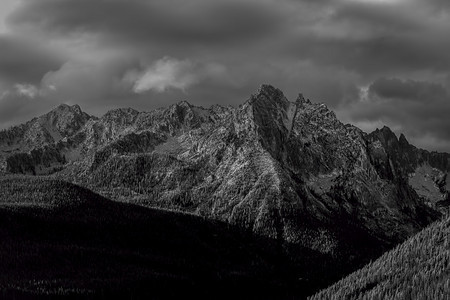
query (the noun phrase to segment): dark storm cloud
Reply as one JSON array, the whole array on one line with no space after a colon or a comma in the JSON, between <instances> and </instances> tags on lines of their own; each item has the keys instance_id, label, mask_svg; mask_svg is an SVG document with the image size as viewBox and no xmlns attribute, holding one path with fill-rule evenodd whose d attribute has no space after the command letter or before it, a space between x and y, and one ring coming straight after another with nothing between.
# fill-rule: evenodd
<instances>
[{"instance_id":1,"label":"dark storm cloud","mask_svg":"<svg viewBox=\"0 0 450 300\"><path fill-rule=\"evenodd\" d=\"M450 40L447 36L450 31L450 19L448 15L436 16L430 8L414 1L404 1L396 5L369 4L355 1L343 1L342 5L338 5L328 14L319 19L317 23L299 33L302 38L297 41L293 47L293 55L312 60L319 64L325 64L348 69L367 76L384 74L388 72L393 73L421 70L447 71L450 67Z\"/></svg>"},{"instance_id":2,"label":"dark storm cloud","mask_svg":"<svg viewBox=\"0 0 450 300\"><path fill-rule=\"evenodd\" d=\"M382 98L393 99L420 101L422 103L426 102L427 103L434 101L439 101L448 98L448 92L441 84L417 81L413 80L403 80L396 78L379 78L371 84L368 92Z\"/></svg>"},{"instance_id":3,"label":"dark storm cloud","mask_svg":"<svg viewBox=\"0 0 450 300\"><path fill-rule=\"evenodd\" d=\"M226 0L213 1L195 0L187 2L178 0L160 1L128 1L114 0L110 1L82 0L45 0L41 1L23 1L22 5L8 18L8 24L17 32L33 33L48 39L67 39L76 40L76 46L87 44L89 58L84 68L80 66L85 57L75 63L66 64L62 69L51 74L63 87L58 89L60 96L64 98L77 98L90 104L92 99L97 97L98 104L126 98L126 95L109 95L111 91L103 91L109 97L100 97L100 92L96 83L91 81L83 86L82 93L74 93L79 84L73 80L63 82L64 74L71 73L73 78L81 78L88 81L91 76L82 70L95 69L97 81L107 81L113 79L116 83L114 90L123 93L120 88L127 88L120 81L120 77L126 72L122 69L104 67L104 52L117 48L118 57L127 56L132 62L128 66L130 73L137 70L143 72L168 56L175 61L186 61L194 66L191 71L196 84L180 95L184 98L189 97L190 101L206 102L201 99L194 99L196 95L207 95L209 103L220 102L225 98L224 104L236 104L242 101L262 82L271 82L270 78L257 78L259 74L269 72L254 69L247 65L258 64L265 61L261 54L271 44L261 42L283 31L287 22L282 10L269 1L248 1ZM172 93L162 94L149 92L146 109L159 99L165 98L167 103L178 101ZM228 74L217 72L204 72L211 66L228 66ZM243 85L247 85L240 98L236 98L233 90L244 90ZM131 93L127 97L133 101L141 97ZM223 86L221 90L213 90L213 86ZM132 83L128 88L129 92L133 92ZM108 64L113 65L117 63L110 60ZM136 67L136 61L141 62L140 66ZM77 53L88 52L84 49ZM216 85L214 81L223 81ZM277 77L274 73L269 77Z\"/></svg>"},{"instance_id":4,"label":"dark storm cloud","mask_svg":"<svg viewBox=\"0 0 450 300\"><path fill-rule=\"evenodd\" d=\"M176 56L181 59L194 54L217 57L228 62L233 59L266 60L279 60L288 54L291 61L308 60L320 65L328 65L353 71L365 76L379 76L386 72L394 73L421 70L447 71L450 67L450 41L447 37L450 27L447 15L437 15L436 9L445 5L443 1L396 1L390 4L374 1L287 1L248 1L213 1L195 0L191 1L169 0L162 1L114 0L107 1L91 0L50 0L32 1L28 0L8 18L11 28L38 30L45 34L61 36L87 34L93 34L99 42L111 45L129 43L129 47L145 47L136 51L146 51L153 61L167 55Z\"/></svg>"},{"instance_id":5,"label":"dark storm cloud","mask_svg":"<svg viewBox=\"0 0 450 300\"><path fill-rule=\"evenodd\" d=\"M429 3L435 11L436 12L439 14L446 11L450 11L450 2L446 0L430 0Z\"/></svg>"},{"instance_id":6,"label":"dark storm cloud","mask_svg":"<svg viewBox=\"0 0 450 300\"><path fill-rule=\"evenodd\" d=\"M43 75L47 73L48 71L58 69L64 59L55 52L38 42L9 35L0 35L0 80L4 82L13 83L36 83L40 81Z\"/></svg>"},{"instance_id":7,"label":"dark storm cloud","mask_svg":"<svg viewBox=\"0 0 450 300\"><path fill-rule=\"evenodd\" d=\"M388 72L407 72L418 69L447 70L450 66L450 41L447 36L450 29L448 21L439 23L439 19L434 17L432 8L444 4L431 1L428 7L417 1L403 1L398 4L386 5L356 1L212 1L194 0L189 2L176 0L156 1L140 1L52 0L32 1L28 0L14 13L9 17L9 24L16 28L39 28L42 32L60 35L88 33L97 34L96 38L105 43L122 44L126 41L139 48L148 43L147 53L152 53L154 60L166 55L189 55L194 52L209 55L208 48L217 51L214 55L226 59L240 57L247 60L249 51L253 52L250 59L278 59L283 55L290 54L292 59L311 60L318 64L325 64L354 71L366 75ZM436 19L435 23L428 21L431 16ZM264 44L258 44L260 38Z\"/></svg>"},{"instance_id":8,"label":"dark storm cloud","mask_svg":"<svg viewBox=\"0 0 450 300\"><path fill-rule=\"evenodd\" d=\"M438 40L427 43L425 40L419 41L406 37L381 36L354 41L348 40L319 39L313 36L310 36L304 39L313 46L307 48L301 47L296 53L304 58L312 59L318 64L323 64L332 65L336 67L342 67L369 76L376 74L403 72L408 72L416 70L423 70L446 71L450 68L450 52L446 51L450 47L450 43L444 41L442 44L448 45L440 45Z\"/></svg>"},{"instance_id":9,"label":"dark storm cloud","mask_svg":"<svg viewBox=\"0 0 450 300\"><path fill-rule=\"evenodd\" d=\"M282 17L275 14L276 10L262 2L258 5L253 1L197 1L161 0L157 1L121 0L102 1L96 0L43 0L41 1L27 1L14 13L9 18L10 25L17 27L38 27L44 32L64 35L68 33L99 32L120 41L129 40L141 42L151 42L159 41L183 43L191 43L222 44L240 42L265 34L278 26L278 22Z\"/></svg>"}]
</instances>

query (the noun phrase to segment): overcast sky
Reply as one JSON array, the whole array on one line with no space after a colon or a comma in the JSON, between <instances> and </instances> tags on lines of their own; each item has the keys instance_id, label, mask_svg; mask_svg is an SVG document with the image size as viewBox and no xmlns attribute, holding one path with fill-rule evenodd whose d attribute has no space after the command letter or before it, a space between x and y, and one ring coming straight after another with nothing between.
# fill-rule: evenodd
<instances>
[{"instance_id":1,"label":"overcast sky","mask_svg":"<svg viewBox=\"0 0 450 300\"><path fill-rule=\"evenodd\" d=\"M398 134L403 132L411 142L426 149L450 152L450 0L166 0L0 0L0 129L16 124L48 111L59 103L78 104L88 113L100 115L112 108L125 107L148 110L184 100L207 107L213 104L237 105L243 102L264 82L282 89L293 102L300 92L313 101L324 102L335 111L342 121L354 124L367 132L387 124Z\"/></svg>"}]
</instances>

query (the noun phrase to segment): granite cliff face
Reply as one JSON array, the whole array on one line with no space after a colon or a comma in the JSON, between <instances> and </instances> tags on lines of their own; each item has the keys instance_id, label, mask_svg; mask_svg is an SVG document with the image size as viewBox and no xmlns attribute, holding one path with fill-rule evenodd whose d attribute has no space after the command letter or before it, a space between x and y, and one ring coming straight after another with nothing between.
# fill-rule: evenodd
<instances>
[{"instance_id":1,"label":"granite cliff face","mask_svg":"<svg viewBox=\"0 0 450 300\"><path fill-rule=\"evenodd\" d=\"M437 209L443 207L448 199L448 187L449 155L428 152L411 146L402 135L399 140L387 127L367 135L356 127L341 123L325 105L312 103L300 94L295 102L288 101L281 91L269 85L263 85L250 99L237 108L216 106L206 109L181 102L170 107L142 113L131 109L112 110L99 119L80 113L74 122L65 123L51 122L59 135L37 142L34 150L26 141L25 133L14 138L16 145L29 145L16 148L8 156L6 169L12 172L36 174L57 171L56 176L64 178L116 199L156 207L180 210L227 222L279 241L285 246L302 247L334 258L341 257L343 264L366 259L413 234L439 216ZM55 167L51 170L41 167L44 163L33 156L45 157ZM2 134L7 136L22 126ZM33 151L41 151L40 155L33 155Z\"/></svg>"}]
</instances>

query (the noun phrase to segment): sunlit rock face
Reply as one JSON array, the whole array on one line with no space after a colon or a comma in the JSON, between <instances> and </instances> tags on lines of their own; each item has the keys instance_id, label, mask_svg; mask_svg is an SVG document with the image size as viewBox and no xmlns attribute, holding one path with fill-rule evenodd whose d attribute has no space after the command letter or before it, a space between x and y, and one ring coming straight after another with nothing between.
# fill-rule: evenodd
<instances>
[{"instance_id":1,"label":"sunlit rock face","mask_svg":"<svg viewBox=\"0 0 450 300\"><path fill-rule=\"evenodd\" d=\"M291 103L281 91L269 85L264 85L244 103L238 107L223 107L216 105L208 109L194 106L186 102L148 112L138 112L132 109L120 109L109 112L99 119L86 116L71 131L62 124L55 126L63 138L48 139L39 150L42 154L16 153L9 158L11 172L52 173L44 165L50 161L56 176L81 184L107 196L144 205L180 210L222 221L248 229L259 235L275 239L286 245L295 245L328 255L346 258L342 261L352 261L401 241L438 217L437 207L444 204L440 196L445 195L448 185L446 175L449 169L448 154L428 153L409 144L403 135L398 139L387 127L368 134L351 125L341 123L325 104L313 103L300 95ZM425 178L430 185L422 188ZM18 136L19 145L25 139Z\"/></svg>"}]
</instances>

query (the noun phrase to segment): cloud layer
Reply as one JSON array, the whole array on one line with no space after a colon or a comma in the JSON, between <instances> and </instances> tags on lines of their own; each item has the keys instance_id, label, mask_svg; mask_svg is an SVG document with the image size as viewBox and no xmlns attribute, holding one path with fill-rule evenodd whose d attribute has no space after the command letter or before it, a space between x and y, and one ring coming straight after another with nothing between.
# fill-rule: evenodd
<instances>
[{"instance_id":1,"label":"cloud layer","mask_svg":"<svg viewBox=\"0 0 450 300\"><path fill-rule=\"evenodd\" d=\"M425 148L450 151L450 135L446 133L448 128L450 69L450 4L443 0L231 0L152 0L18 0L13 4L8 0L8 11L15 7L3 20L6 28L0 35L0 127L20 122L61 102L78 103L90 113L101 114L110 108L128 106L146 110L186 99L195 104L207 106L217 103L236 105L243 102L262 83L270 83L284 90L291 99L300 91L312 100L327 102L344 121L354 123L369 131L383 123L407 135L410 140Z\"/></svg>"},{"instance_id":2,"label":"cloud layer","mask_svg":"<svg viewBox=\"0 0 450 300\"><path fill-rule=\"evenodd\" d=\"M162 93L171 88L182 90L184 93L190 87L209 77L220 76L227 71L225 67L219 64L204 64L194 63L189 60L179 60L168 57L164 57L146 68L142 71L132 70L126 74L124 80L132 84L132 90L136 93L141 94L151 90Z\"/></svg>"}]
</instances>

